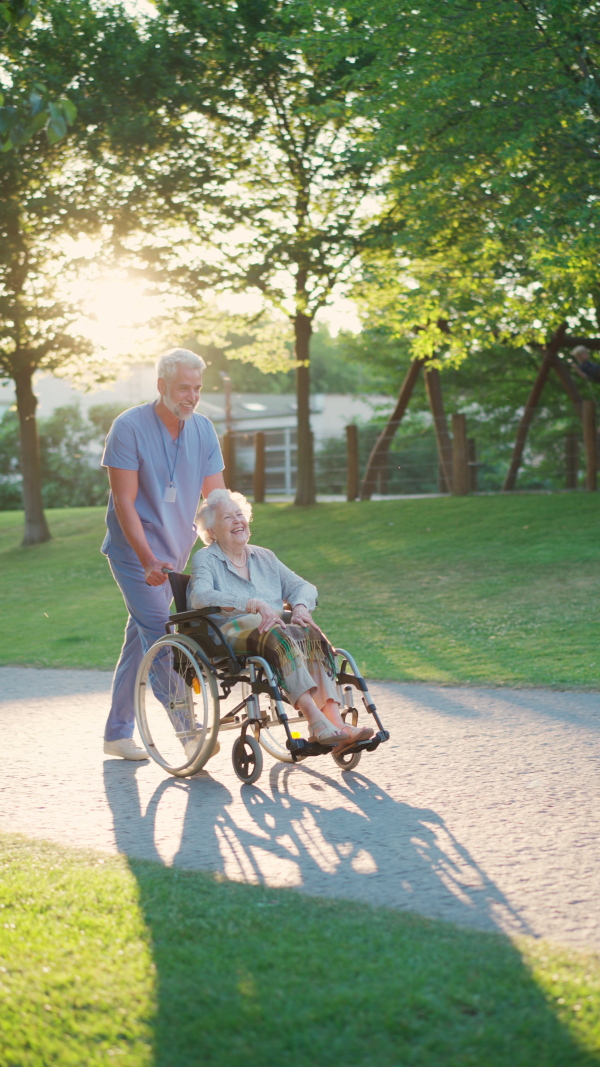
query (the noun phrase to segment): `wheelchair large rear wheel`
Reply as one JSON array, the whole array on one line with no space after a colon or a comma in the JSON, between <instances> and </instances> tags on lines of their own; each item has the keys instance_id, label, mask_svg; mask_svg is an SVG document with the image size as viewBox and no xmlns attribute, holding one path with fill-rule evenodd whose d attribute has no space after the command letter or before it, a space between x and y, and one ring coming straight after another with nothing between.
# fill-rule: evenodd
<instances>
[{"instance_id":1,"label":"wheelchair large rear wheel","mask_svg":"<svg viewBox=\"0 0 600 1067\"><path fill-rule=\"evenodd\" d=\"M161 638L147 651L138 670L135 693L135 715L142 741L151 758L171 774L182 777L197 773L213 753L217 740L219 725L219 696L215 676L201 649L192 639L175 633Z\"/></svg>"}]
</instances>

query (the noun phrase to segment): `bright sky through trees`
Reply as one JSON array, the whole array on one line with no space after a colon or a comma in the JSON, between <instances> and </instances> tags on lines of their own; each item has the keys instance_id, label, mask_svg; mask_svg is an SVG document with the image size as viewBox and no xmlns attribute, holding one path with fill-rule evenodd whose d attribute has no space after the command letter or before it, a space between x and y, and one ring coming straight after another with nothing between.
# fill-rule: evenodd
<instances>
[{"instance_id":1,"label":"bright sky through trees","mask_svg":"<svg viewBox=\"0 0 600 1067\"><path fill-rule=\"evenodd\" d=\"M178 301L175 296L150 295L146 283L117 270L105 270L93 281L81 281L65 286L64 298L78 302L82 310L82 316L76 325L77 332L91 341L98 358L113 362L120 357L137 361L154 360L159 351L170 343L171 335L174 343L181 343L181 329L176 327L170 332L168 319L176 316ZM361 324L352 300L340 297L318 315L318 321L326 323L331 333L335 336L340 330L358 332ZM261 296L250 291L245 294L215 294L215 304L226 313L238 315L253 315L264 306Z\"/></svg>"}]
</instances>

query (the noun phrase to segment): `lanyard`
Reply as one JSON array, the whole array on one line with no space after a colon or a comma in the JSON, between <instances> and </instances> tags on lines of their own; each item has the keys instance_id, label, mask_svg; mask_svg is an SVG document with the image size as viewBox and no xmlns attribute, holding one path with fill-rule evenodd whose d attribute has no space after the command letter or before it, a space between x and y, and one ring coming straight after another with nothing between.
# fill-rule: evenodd
<instances>
[{"instance_id":1,"label":"lanyard","mask_svg":"<svg viewBox=\"0 0 600 1067\"><path fill-rule=\"evenodd\" d=\"M171 468L164 438L164 435L160 423L159 418L154 407L153 408L154 414L159 427L160 437L163 445L169 478L169 487L173 487L173 480L178 457L181 435L184 425L180 420L180 427L176 442L176 450L172 468Z\"/></svg>"}]
</instances>

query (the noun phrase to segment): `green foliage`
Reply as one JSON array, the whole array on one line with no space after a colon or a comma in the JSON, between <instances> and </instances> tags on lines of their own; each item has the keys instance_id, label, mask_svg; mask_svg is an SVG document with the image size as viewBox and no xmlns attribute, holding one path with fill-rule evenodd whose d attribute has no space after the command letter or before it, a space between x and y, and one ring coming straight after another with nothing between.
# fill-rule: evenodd
<instances>
[{"instance_id":1,"label":"green foliage","mask_svg":"<svg viewBox=\"0 0 600 1067\"><path fill-rule=\"evenodd\" d=\"M8 410L0 421L0 511L21 509L23 505L22 500L19 454L19 425L16 413Z\"/></svg>"},{"instance_id":2,"label":"green foliage","mask_svg":"<svg viewBox=\"0 0 600 1067\"><path fill-rule=\"evenodd\" d=\"M57 408L52 415L39 421L39 432L43 486L42 491L44 506L52 508L92 506L106 503L108 492L107 472L100 466L100 450L113 420L123 409L122 405L108 404L91 407L87 421L76 403ZM16 412L8 411L0 421L0 510L14 510L22 508L21 467L19 456L19 425Z\"/></svg>"},{"instance_id":3,"label":"green foliage","mask_svg":"<svg viewBox=\"0 0 600 1067\"><path fill-rule=\"evenodd\" d=\"M22 145L44 128L49 143L53 144L66 135L68 126L74 122L77 112L75 105L66 97L51 98L46 86L32 69L28 82L12 83L13 92L8 95L9 103L5 104L6 94L0 91L0 152L5 152ZM0 52L12 63L18 50L23 48L23 35L38 14L39 8L38 0L9 0L0 4L0 18L4 23L4 27L0 27Z\"/></svg>"},{"instance_id":4,"label":"green foliage","mask_svg":"<svg viewBox=\"0 0 600 1067\"><path fill-rule=\"evenodd\" d=\"M594 334L598 328L598 142L600 33L596 9L582 0L499 4L492 0L443 4L428 0L416 6L383 0L353 1L310 7L319 20L319 33L298 35L288 44L335 67L344 56L368 56L368 62L354 64L354 111L364 121L364 138L377 158L389 161L389 201L365 248L366 274L360 295L371 324L408 338L413 355L459 360L493 342L542 344L563 320L571 330Z\"/></svg>"},{"instance_id":5,"label":"green foliage","mask_svg":"<svg viewBox=\"0 0 600 1067\"><path fill-rule=\"evenodd\" d=\"M0 5L0 19L5 23L1 28L5 34L8 28L26 29L37 15L39 8L39 0L4 0Z\"/></svg>"},{"instance_id":6,"label":"green foliage","mask_svg":"<svg viewBox=\"0 0 600 1067\"><path fill-rule=\"evenodd\" d=\"M220 251L222 277L228 288L254 288L293 319L299 312L311 318L329 298L334 284L345 277L348 261L355 255L357 237L362 229L362 201L371 190L374 166L356 139L345 80L352 67L345 59L332 71L317 61L306 64L298 55L265 44L264 35L309 29L313 23L309 11L296 12L269 0L227 6L218 2L164 0L159 6L160 13L177 25L178 33L173 45L184 63L177 100L189 110L190 145L182 145L181 178L187 182L188 197L182 206L187 222L205 237L209 220L203 177L194 149L194 114L205 115L210 107L212 123L211 144L215 165L234 167L236 181L215 204L219 211L210 235ZM230 234L235 228L237 241L232 250ZM219 278L219 260L213 273Z\"/></svg>"},{"instance_id":7,"label":"green foliage","mask_svg":"<svg viewBox=\"0 0 600 1067\"><path fill-rule=\"evenodd\" d=\"M333 393L362 394L396 389L396 376L386 377L374 360L369 364L366 356L372 354L368 344L349 333L340 333L335 337L331 335L327 326L319 324L313 334L311 344L311 369L310 384L312 393ZM185 345L202 356L207 363L207 369L203 376L203 388L207 391L221 391L223 387L220 371L224 371L230 376L234 392L290 393L295 389L295 368L285 371L263 371L256 362L242 361L236 357L238 339L227 337L228 345L226 349L215 344L200 344L197 339L185 339Z\"/></svg>"},{"instance_id":8,"label":"green foliage","mask_svg":"<svg viewBox=\"0 0 600 1067\"><path fill-rule=\"evenodd\" d=\"M28 139L17 152L0 153L0 378L16 380L40 368L52 372L61 367L90 378L105 379L115 370L105 361L92 359L92 345L72 329L82 309L63 298L65 283L78 277L83 267L92 268L90 262L80 258L75 242L84 236L100 238L103 223L108 237L117 215L124 226L124 201L132 194L107 151L107 116L115 89L111 65L120 62L123 78L133 75L142 57L132 56L139 41L137 26L112 4L97 10L91 0L45 0L44 19L32 24L24 40L16 41L10 56L12 93L29 92L32 79L42 77L51 95L49 137ZM134 106L124 93L120 95L119 110ZM68 91L73 105L59 103ZM43 111L41 89L35 106ZM72 122L67 136L65 123Z\"/></svg>"},{"instance_id":9,"label":"green foliage","mask_svg":"<svg viewBox=\"0 0 600 1067\"><path fill-rule=\"evenodd\" d=\"M99 455L89 456L89 444L99 444L95 426L90 426L83 417L77 404L56 408L52 416L40 421L40 442L42 461L43 500L46 507L79 507L107 503L108 489L106 471L99 466Z\"/></svg>"},{"instance_id":10,"label":"green foliage","mask_svg":"<svg viewBox=\"0 0 600 1067\"><path fill-rule=\"evenodd\" d=\"M91 406L86 414L93 431L89 439L98 445L103 444L115 418L125 410L127 406L117 402L110 402Z\"/></svg>"},{"instance_id":11,"label":"green foliage","mask_svg":"<svg viewBox=\"0 0 600 1067\"><path fill-rule=\"evenodd\" d=\"M2 869L0 948L3 1009L0 1034L7 1064L98 1065L113 1057L127 1067L170 1067L203 1059L215 1067L305 1066L418 1064L422 1067L456 1064L492 1067L593 1067L598 1046L598 993L600 969L597 957L529 938L512 940L385 908L307 897L292 891L235 883L207 873L61 847L5 834L0 847Z\"/></svg>"}]
</instances>

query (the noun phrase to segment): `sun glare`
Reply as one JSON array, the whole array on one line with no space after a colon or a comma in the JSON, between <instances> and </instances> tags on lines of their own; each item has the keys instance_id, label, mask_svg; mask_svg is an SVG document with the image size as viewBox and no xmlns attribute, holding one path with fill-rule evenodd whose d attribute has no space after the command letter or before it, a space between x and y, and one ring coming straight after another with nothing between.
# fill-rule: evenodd
<instances>
[{"instance_id":1,"label":"sun glare","mask_svg":"<svg viewBox=\"0 0 600 1067\"><path fill-rule=\"evenodd\" d=\"M77 294L84 316L77 325L77 330L91 340L100 356L110 359L120 356L131 356L143 359L157 340L159 331L153 320L166 311L159 300L146 294L143 285L126 276L106 275L95 282L86 284L85 291Z\"/></svg>"}]
</instances>

